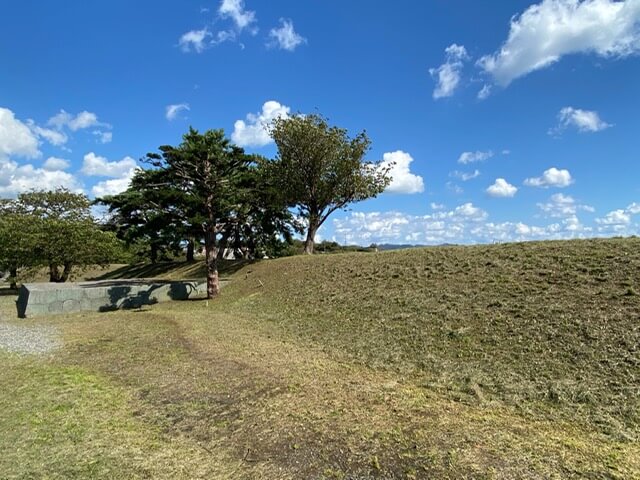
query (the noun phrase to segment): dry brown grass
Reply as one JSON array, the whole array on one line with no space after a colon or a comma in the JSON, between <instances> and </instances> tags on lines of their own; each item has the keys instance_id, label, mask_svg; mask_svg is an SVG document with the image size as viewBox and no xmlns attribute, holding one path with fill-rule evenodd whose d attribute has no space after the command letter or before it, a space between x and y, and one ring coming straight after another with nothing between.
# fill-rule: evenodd
<instances>
[{"instance_id":1,"label":"dry brown grass","mask_svg":"<svg viewBox=\"0 0 640 480\"><path fill-rule=\"evenodd\" d=\"M346 479L387 478L640 478L638 407L640 368L638 361L639 299L627 291L640 281L640 243L637 239L459 248L437 248L394 253L305 257L257 263L240 270L217 302L188 302L157 305L138 312L87 313L38 321L61 327L67 345L52 357L38 359L1 354L0 432L11 432L11 436L0 435L0 470L10 478L40 478L45 471L52 478L341 478ZM6 313L10 298L1 298Z\"/></svg>"}]
</instances>

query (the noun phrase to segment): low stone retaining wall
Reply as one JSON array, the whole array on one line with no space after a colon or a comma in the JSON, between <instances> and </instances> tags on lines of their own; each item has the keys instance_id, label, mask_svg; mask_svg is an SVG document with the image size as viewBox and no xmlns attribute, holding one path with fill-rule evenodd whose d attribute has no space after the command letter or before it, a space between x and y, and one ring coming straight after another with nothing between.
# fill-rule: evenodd
<instances>
[{"instance_id":1,"label":"low stone retaining wall","mask_svg":"<svg viewBox=\"0 0 640 480\"><path fill-rule=\"evenodd\" d=\"M138 308L142 306L173 300L183 300L206 297L206 283L199 281L168 281L139 279L141 280L112 280L72 283L35 283L25 284L20 288L17 303L18 316L22 318L81 311L95 311L99 312L130 308Z\"/></svg>"}]
</instances>

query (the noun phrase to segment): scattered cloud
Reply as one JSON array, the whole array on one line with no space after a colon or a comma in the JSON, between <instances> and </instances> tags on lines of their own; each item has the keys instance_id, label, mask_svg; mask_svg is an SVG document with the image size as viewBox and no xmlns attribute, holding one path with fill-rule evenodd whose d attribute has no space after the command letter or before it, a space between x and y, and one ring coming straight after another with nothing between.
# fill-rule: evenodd
<instances>
[{"instance_id":1,"label":"scattered cloud","mask_svg":"<svg viewBox=\"0 0 640 480\"><path fill-rule=\"evenodd\" d=\"M6 108L0 107L0 160L5 159L13 155L29 158L35 158L41 155L38 146L38 139L36 135L28 125L17 119L12 111Z\"/></svg>"},{"instance_id":2,"label":"scattered cloud","mask_svg":"<svg viewBox=\"0 0 640 480\"><path fill-rule=\"evenodd\" d=\"M279 117L289 117L290 107L283 105L276 101L271 100L264 103L262 107L262 111L256 114L252 113L247 114L246 121L242 120L237 120L234 124L234 130L231 136L232 140L241 147L261 147L267 145L273 141L268 132L268 125L275 119Z\"/></svg>"},{"instance_id":3,"label":"scattered cloud","mask_svg":"<svg viewBox=\"0 0 640 480\"><path fill-rule=\"evenodd\" d=\"M137 163L133 158L128 156L119 161L110 161L103 157L97 155L93 152L90 152L85 155L81 172L86 175L91 176L95 176L119 178L127 175L129 172L137 167Z\"/></svg>"},{"instance_id":4,"label":"scattered cloud","mask_svg":"<svg viewBox=\"0 0 640 480\"><path fill-rule=\"evenodd\" d=\"M466 164L484 161L494 156L493 151L478 151L472 152L468 151L462 153L458 159L458 163L462 164Z\"/></svg>"},{"instance_id":5,"label":"scattered cloud","mask_svg":"<svg viewBox=\"0 0 640 480\"><path fill-rule=\"evenodd\" d=\"M395 211L365 213L361 212L351 212L343 218L334 218L335 241L346 241L351 244L367 245L373 243L405 243L431 245L435 244L452 243L466 244L571 238L580 238L594 236L593 229L582 224L576 215L568 215L549 224L536 226L521 222L490 222L488 213L470 203L466 203L448 211L443 209L441 205L435 204L432 213L424 215L412 215Z\"/></svg>"},{"instance_id":6,"label":"scattered cloud","mask_svg":"<svg viewBox=\"0 0 640 480\"><path fill-rule=\"evenodd\" d=\"M293 51L300 45L307 42L307 39L295 32L293 22L289 19L280 19L281 24L281 28L274 28L270 30L269 35L270 40L267 45L271 47L277 47L284 50Z\"/></svg>"},{"instance_id":7,"label":"scattered cloud","mask_svg":"<svg viewBox=\"0 0 640 480\"><path fill-rule=\"evenodd\" d=\"M65 170L70 167L70 162L65 159L54 157L50 157L46 159L43 165L43 169L49 171L61 171Z\"/></svg>"},{"instance_id":8,"label":"scattered cloud","mask_svg":"<svg viewBox=\"0 0 640 480\"><path fill-rule=\"evenodd\" d=\"M493 197L500 198L513 197L516 193L518 189L514 186L508 183L505 179L501 178L497 178L494 183L486 189L487 194Z\"/></svg>"},{"instance_id":9,"label":"scattered cloud","mask_svg":"<svg viewBox=\"0 0 640 480\"><path fill-rule=\"evenodd\" d=\"M407 153L399 150L394 152L388 152L383 155L383 161L380 163L382 168L392 165L390 172L392 180L390 184L385 191L389 193L406 194L412 194L424 192L424 182L422 177L410 172L410 164L415 160Z\"/></svg>"},{"instance_id":10,"label":"scattered cloud","mask_svg":"<svg viewBox=\"0 0 640 480\"><path fill-rule=\"evenodd\" d=\"M31 190L51 190L60 187L65 187L72 191L81 193L83 191L82 187L77 178L73 175L67 172L60 170L50 170L35 167L31 164L19 165L14 161L0 159L0 197L15 197L17 194Z\"/></svg>"},{"instance_id":11,"label":"scattered cloud","mask_svg":"<svg viewBox=\"0 0 640 480\"><path fill-rule=\"evenodd\" d=\"M597 112L578 109L571 107L563 107L557 115L558 121L558 125L548 131L549 135L558 135L568 128L572 127L576 128L579 132L599 132L612 126L601 119Z\"/></svg>"},{"instance_id":12,"label":"scattered cloud","mask_svg":"<svg viewBox=\"0 0 640 480\"><path fill-rule=\"evenodd\" d=\"M179 38L178 44L184 53L194 51L197 53L201 53L207 48L208 44L207 40L212 34L206 27L200 30L192 30L185 33Z\"/></svg>"},{"instance_id":13,"label":"scattered cloud","mask_svg":"<svg viewBox=\"0 0 640 480\"><path fill-rule=\"evenodd\" d=\"M482 173L477 169L476 169L472 172L464 172L456 170L450 173L449 176L452 177L457 178L463 181L467 181L478 177Z\"/></svg>"},{"instance_id":14,"label":"scattered cloud","mask_svg":"<svg viewBox=\"0 0 640 480\"><path fill-rule=\"evenodd\" d=\"M445 62L437 68L433 68L429 69L429 73L436 81L436 86L433 92L433 98L438 99L452 96L460 83L461 74L465 61L470 59L464 46L458 45L454 43L445 49Z\"/></svg>"},{"instance_id":15,"label":"scattered cloud","mask_svg":"<svg viewBox=\"0 0 640 480\"><path fill-rule=\"evenodd\" d=\"M528 7L522 14L511 19L510 30L507 39L498 51L490 55L483 56L477 63L498 85L507 86L514 80L531 72L545 68L560 60L564 55L583 53L593 53L601 57L623 57L640 52L640 3L636 0L546 0Z\"/></svg>"},{"instance_id":16,"label":"scattered cloud","mask_svg":"<svg viewBox=\"0 0 640 480\"><path fill-rule=\"evenodd\" d=\"M430 208L435 211L444 209L445 207L445 205L444 204L440 204L435 202L431 202L430 204Z\"/></svg>"},{"instance_id":17,"label":"scattered cloud","mask_svg":"<svg viewBox=\"0 0 640 480\"><path fill-rule=\"evenodd\" d=\"M603 225L628 225L631 221L631 217L629 213L622 209L618 209L613 211L608 212L604 217L596 219L596 223Z\"/></svg>"},{"instance_id":18,"label":"scattered cloud","mask_svg":"<svg viewBox=\"0 0 640 480\"><path fill-rule=\"evenodd\" d=\"M101 197L109 195L115 195L124 191L128 188L130 181L134 174L137 168L137 162L131 157L127 156L119 161L110 161L104 157L98 156L93 151L84 156L83 165L81 171L84 175L100 177L112 177L107 180L101 181L94 185L91 190L92 195L96 197Z\"/></svg>"},{"instance_id":19,"label":"scattered cloud","mask_svg":"<svg viewBox=\"0 0 640 480\"><path fill-rule=\"evenodd\" d=\"M190 111L190 106L186 103L181 103L179 104L173 104L166 106L165 111L165 115L167 120L171 121L177 118L178 114L183 111Z\"/></svg>"},{"instance_id":20,"label":"scattered cloud","mask_svg":"<svg viewBox=\"0 0 640 480\"><path fill-rule=\"evenodd\" d=\"M252 26L257 20L255 12L251 11L245 9L244 0L222 0L218 12L222 18L231 18L239 32L249 27L250 32L253 34L257 33L257 28Z\"/></svg>"},{"instance_id":21,"label":"scattered cloud","mask_svg":"<svg viewBox=\"0 0 640 480\"><path fill-rule=\"evenodd\" d=\"M84 129L96 126L100 126L110 128L110 125L100 122L96 114L88 111L83 111L75 115L69 113L62 109L59 113L49 119L47 125L55 127L57 130L61 130L65 127L74 132L81 129Z\"/></svg>"},{"instance_id":22,"label":"scattered cloud","mask_svg":"<svg viewBox=\"0 0 640 480\"><path fill-rule=\"evenodd\" d=\"M132 170L126 175L120 178L106 180L98 183L92 187L91 192L94 197L98 198L111 195L116 195L125 191L129 186L130 182L135 170Z\"/></svg>"},{"instance_id":23,"label":"scattered cloud","mask_svg":"<svg viewBox=\"0 0 640 480\"><path fill-rule=\"evenodd\" d=\"M544 203L538 203L537 206L543 212L545 216L553 218L562 218L573 217L580 211L590 212L591 213L595 211L593 207L579 203L571 196L559 193L551 196L548 202Z\"/></svg>"},{"instance_id":24,"label":"scattered cloud","mask_svg":"<svg viewBox=\"0 0 640 480\"><path fill-rule=\"evenodd\" d=\"M452 182L447 182L445 185L447 189L448 190L457 195L464 193L464 192L463 188L456 184Z\"/></svg>"},{"instance_id":25,"label":"scattered cloud","mask_svg":"<svg viewBox=\"0 0 640 480\"><path fill-rule=\"evenodd\" d=\"M553 167L543 172L542 176L538 177L527 178L523 183L527 186L543 188L555 187L562 188L571 185L574 181L569 171L565 169L558 169Z\"/></svg>"},{"instance_id":26,"label":"scattered cloud","mask_svg":"<svg viewBox=\"0 0 640 480\"><path fill-rule=\"evenodd\" d=\"M640 204L635 202L634 202L626 207L626 212L633 215L637 214L640 214Z\"/></svg>"},{"instance_id":27,"label":"scattered cloud","mask_svg":"<svg viewBox=\"0 0 640 480\"><path fill-rule=\"evenodd\" d=\"M480 100L484 100L490 96L492 88L490 84L485 84L479 92L478 91L477 98Z\"/></svg>"},{"instance_id":28,"label":"scattered cloud","mask_svg":"<svg viewBox=\"0 0 640 480\"><path fill-rule=\"evenodd\" d=\"M51 129L46 128L36 125L33 120L26 120L29 127L39 138L43 138L49 143L55 146L61 146L65 145L68 141L68 135L62 131Z\"/></svg>"}]
</instances>

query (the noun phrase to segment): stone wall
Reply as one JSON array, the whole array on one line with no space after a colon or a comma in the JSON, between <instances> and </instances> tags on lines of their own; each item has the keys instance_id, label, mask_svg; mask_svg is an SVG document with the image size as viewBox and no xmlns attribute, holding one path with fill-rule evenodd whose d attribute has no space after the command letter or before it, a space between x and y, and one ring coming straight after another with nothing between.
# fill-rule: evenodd
<instances>
[{"instance_id":1,"label":"stone wall","mask_svg":"<svg viewBox=\"0 0 640 480\"><path fill-rule=\"evenodd\" d=\"M107 280L103 281L72 283L37 283L25 284L20 288L17 303L18 316L22 318L81 311L96 311L100 312L128 308L138 308L142 306L173 300L183 300L206 297L206 283L199 281L122 280Z\"/></svg>"}]
</instances>

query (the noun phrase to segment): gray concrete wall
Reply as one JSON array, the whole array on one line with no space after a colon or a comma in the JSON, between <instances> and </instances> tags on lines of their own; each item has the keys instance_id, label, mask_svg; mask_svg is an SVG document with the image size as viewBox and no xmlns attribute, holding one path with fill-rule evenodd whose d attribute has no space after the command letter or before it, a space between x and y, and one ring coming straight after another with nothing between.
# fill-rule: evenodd
<instances>
[{"instance_id":1,"label":"gray concrete wall","mask_svg":"<svg viewBox=\"0 0 640 480\"><path fill-rule=\"evenodd\" d=\"M81 311L109 311L125 308L138 308L142 306L173 300L183 300L206 297L206 283L198 281L119 280L102 281L58 284L54 283L37 283L25 284L20 288L17 303L18 316L22 318Z\"/></svg>"}]
</instances>

